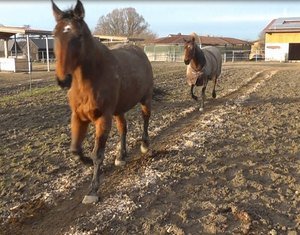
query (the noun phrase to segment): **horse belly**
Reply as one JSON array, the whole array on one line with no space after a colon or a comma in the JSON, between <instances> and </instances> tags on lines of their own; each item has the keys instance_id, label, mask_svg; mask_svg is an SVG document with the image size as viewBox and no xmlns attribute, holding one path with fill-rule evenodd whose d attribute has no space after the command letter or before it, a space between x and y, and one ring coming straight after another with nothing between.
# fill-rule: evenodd
<instances>
[{"instance_id":1,"label":"horse belly","mask_svg":"<svg viewBox=\"0 0 300 235\"><path fill-rule=\"evenodd\" d=\"M143 78L141 77L133 77L125 82L126 81L122 82L122 84L119 95L118 103L115 112L118 113L122 113L126 112L132 108L144 98L150 96L152 92L153 83L150 77L149 78L145 80L146 79L148 75L145 74Z\"/></svg>"},{"instance_id":2,"label":"horse belly","mask_svg":"<svg viewBox=\"0 0 300 235\"><path fill-rule=\"evenodd\" d=\"M146 92L142 92L141 90L135 90L135 93L133 89L132 88L132 92L125 92L127 91L120 92L118 103L116 107L115 113L124 113L131 109L132 108L141 101L144 96L145 96Z\"/></svg>"},{"instance_id":3,"label":"horse belly","mask_svg":"<svg viewBox=\"0 0 300 235\"><path fill-rule=\"evenodd\" d=\"M126 46L113 51L118 61L119 69L119 75L121 80L121 84L116 108L114 113L122 113L126 112L132 108L138 103L145 97L149 96L150 93L152 93L153 85L153 77L152 68L150 63L147 57L141 49L137 47L133 46Z\"/></svg>"}]
</instances>

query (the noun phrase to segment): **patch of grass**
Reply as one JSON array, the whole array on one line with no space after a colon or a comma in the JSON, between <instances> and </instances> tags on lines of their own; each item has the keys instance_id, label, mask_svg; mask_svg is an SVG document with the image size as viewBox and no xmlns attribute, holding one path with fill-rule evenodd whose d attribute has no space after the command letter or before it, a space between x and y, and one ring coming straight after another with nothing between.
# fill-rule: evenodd
<instances>
[{"instance_id":1,"label":"patch of grass","mask_svg":"<svg viewBox=\"0 0 300 235\"><path fill-rule=\"evenodd\" d=\"M0 98L0 105L4 105L5 103L18 101L21 100L31 97L36 97L54 92L58 91L61 89L57 86L53 85L51 86L50 86L39 88L34 88L30 90L22 91L16 94L10 95L3 97Z\"/></svg>"}]
</instances>

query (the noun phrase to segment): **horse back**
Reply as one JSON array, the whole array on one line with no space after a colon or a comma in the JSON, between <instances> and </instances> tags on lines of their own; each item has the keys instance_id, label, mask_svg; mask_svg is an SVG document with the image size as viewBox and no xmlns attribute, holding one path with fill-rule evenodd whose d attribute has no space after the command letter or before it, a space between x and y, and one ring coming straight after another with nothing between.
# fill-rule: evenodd
<instances>
[{"instance_id":1,"label":"horse back","mask_svg":"<svg viewBox=\"0 0 300 235\"><path fill-rule=\"evenodd\" d=\"M222 61L222 57L219 49L215 47L211 46L206 46L208 47L203 47L202 50L205 56L206 60L206 64L205 73L211 78L212 76L216 76L219 77L221 73Z\"/></svg>"},{"instance_id":2,"label":"horse back","mask_svg":"<svg viewBox=\"0 0 300 235\"><path fill-rule=\"evenodd\" d=\"M153 83L153 75L151 63L149 62L148 58L142 49L136 46L132 45L119 45L110 49L116 59L118 66L118 74L121 82L118 102L115 113L122 113L127 111L147 97L152 97Z\"/></svg>"}]
</instances>

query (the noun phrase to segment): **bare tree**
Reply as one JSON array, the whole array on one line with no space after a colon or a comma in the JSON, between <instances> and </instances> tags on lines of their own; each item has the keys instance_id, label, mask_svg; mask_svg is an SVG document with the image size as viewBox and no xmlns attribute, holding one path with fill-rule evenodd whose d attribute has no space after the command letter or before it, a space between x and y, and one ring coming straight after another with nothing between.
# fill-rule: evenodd
<instances>
[{"instance_id":1,"label":"bare tree","mask_svg":"<svg viewBox=\"0 0 300 235\"><path fill-rule=\"evenodd\" d=\"M142 35L148 38L151 37L156 37L156 35L149 30L149 24L145 20L142 15L140 15L136 12L135 8L123 8L119 9L115 9L110 13L105 16L101 16L98 21L97 25L94 32L96 34L110 35L117 36L128 36L126 37L140 36Z\"/></svg>"},{"instance_id":2,"label":"bare tree","mask_svg":"<svg viewBox=\"0 0 300 235\"><path fill-rule=\"evenodd\" d=\"M259 33L258 37L258 41L263 45L265 44L265 30L263 30Z\"/></svg>"}]
</instances>

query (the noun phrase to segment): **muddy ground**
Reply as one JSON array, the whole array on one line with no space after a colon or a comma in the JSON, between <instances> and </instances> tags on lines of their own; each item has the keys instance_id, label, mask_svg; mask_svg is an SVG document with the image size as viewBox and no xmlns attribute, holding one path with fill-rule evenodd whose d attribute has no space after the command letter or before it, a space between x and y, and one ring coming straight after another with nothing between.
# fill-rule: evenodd
<instances>
[{"instance_id":1,"label":"muddy ground","mask_svg":"<svg viewBox=\"0 0 300 235\"><path fill-rule=\"evenodd\" d=\"M180 63L153 63L155 86L153 102L153 113L150 126L151 151L145 155L141 155L138 150L142 123L138 106L128 113L128 150L130 157L125 167L117 168L113 165L118 136L114 126L108 142L101 183L99 190L100 202L94 205L84 205L80 202L87 191L92 173L91 169L72 158L68 150L70 142L70 114L65 91L57 87L54 80L54 73L36 72L31 75L31 90L29 74L0 73L0 221L0 234L178 234L282 234L295 235L300 233L300 96L300 65L292 63L254 63L227 63L223 65L222 75L217 90L217 99L212 99L210 85L207 92L207 102L203 113L198 112L198 103L190 98L189 89L185 81L185 65ZM93 148L93 126L83 146L87 153Z\"/></svg>"}]
</instances>

